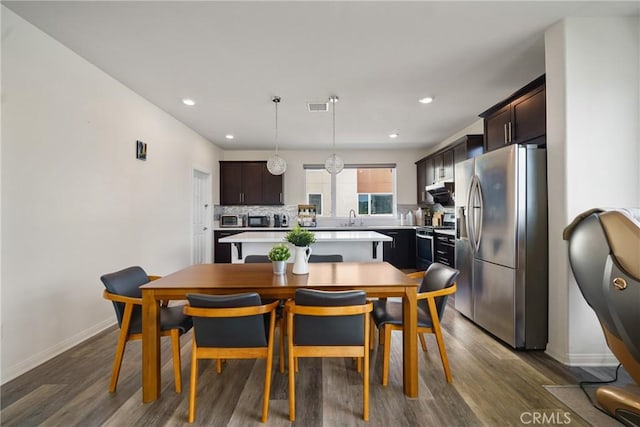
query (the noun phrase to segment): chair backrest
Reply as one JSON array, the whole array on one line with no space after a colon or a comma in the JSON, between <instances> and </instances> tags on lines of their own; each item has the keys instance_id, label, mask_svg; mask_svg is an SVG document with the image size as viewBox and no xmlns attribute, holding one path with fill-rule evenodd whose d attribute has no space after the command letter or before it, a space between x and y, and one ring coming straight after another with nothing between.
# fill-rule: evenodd
<instances>
[{"instance_id":1,"label":"chair backrest","mask_svg":"<svg viewBox=\"0 0 640 427\"><path fill-rule=\"evenodd\" d=\"M580 215L564 230L563 236L569 243L569 259L572 270L581 293L600 321L608 346L636 382L640 384L640 326L638 326L638 302L640 298L640 226L640 210L615 210L603 211L595 208Z\"/></svg>"},{"instance_id":2,"label":"chair backrest","mask_svg":"<svg viewBox=\"0 0 640 427\"><path fill-rule=\"evenodd\" d=\"M139 298L142 296L139 287L149 282L149 278L145 271L140 266L132 266L116 272L106 274L100 277L100 279L109 293L124 296ZM125 303L113 302L119 326L120 326L123 319ZM132 317L139 315L141 310L141 306L134 306L134 312Z\"/></svg>"},{"instance_id":3,"label":"chair backrest","mask_svg":"<svg viewBox=\"0 0 640 427\"><path fill-rule=\"evenodd\" d=\"M343 256L339 254L323 255L321 255L311 254L309 258L308 262L312 263L327 262L343 262Z\"/></svg>"},{"instance_id":4,"label":"chair backrest","mask_svg":"<svg viewBox=\"0 0 640 427\"><path fill-rule=\"evenodd\" d=\"M244 259L244 263L269 263L271 262L268 257L269 256L263 255L246 255Z\"/></svg>"},{"instance_id":5,"label":"chair backrest","mask_svg":"<svg viewBox=\"0 0 640 427\"><path fill-rule=\"evenodd\" d=\"M364 315L334 316L318 316L294 315L294 341L296 345L318 345L322 346L337 345L364 345L364 321L366 320ZM366 303L366 293L362 291L324 291L308 289L297 289L295 296L295 304L303 306L341 306L362 305Z\"/></svg>"},{"instance_id":6,"label":"chair backrest","mask_svg":"<svg viewBox=\"0 0 640 427\"><path fill-rule=\"evenodd\" d=\"M420 293L439 290L447 288L453 285L459 273L459 271L440 263L435 262L430 265L426 271L419 288ZM439 319L442 319L446 305L448 295L437 297L435 299ZM428 312L427 304L427 300L420 300L419 303L426 312Z\"/></svg>"},{"instance_id":7,"label":"chair backrest","mask_svg":"<svg viewBox=\"0 0 640 427\"><path fill-rule=\"evenodd\" d=\"M193 316L194 330L194 338L198 347L237 348L244 347L267 347L267 339L265 331L264 317L261 313L257 315L238 317L224 317L210 318ZM244 293L246 294L218 295L187 294L187 298L191 307L206 308L226 308L260 306L262 301L257 293Z\"/></svg>"}]
</instances>

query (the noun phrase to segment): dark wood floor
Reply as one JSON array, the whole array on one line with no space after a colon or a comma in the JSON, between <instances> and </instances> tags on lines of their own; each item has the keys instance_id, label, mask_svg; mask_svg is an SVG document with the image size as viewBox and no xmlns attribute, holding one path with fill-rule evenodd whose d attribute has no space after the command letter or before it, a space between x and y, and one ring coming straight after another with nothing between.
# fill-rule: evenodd
<instances>
[{"instance_id":1,"label":"dark wood floor","mask_svg":"<svg viewBox=\"0 0 640 427\"><path fill-rule=\"evenodd\" d=\"M544 389L542 385L561 384L576 384L581 380L596 380L612 376L614 368L583 369L566 367L554 361L541 352L514 352L479 329L449 306L444 319L445 338L453 375L453 384L446 383L434 338L427 335L429 353L419 353L420 379L420 398L408 399L402 394L401 335L394 332L390 368L389 387L380 386L381 352L378 346L371 354L371 409L369 423L362 422L362 382L350 359L302 359L296 380L297 424L305 426L429 426L521 425L520 416L525 411L567 411L571 413L571 426L589 425ZM161 398L150 404L141 403L140 342L128 343L116 394L107 392L117 334L115 327L92 338L3 386L1 392L1 425L6 426L62 425L67 426L163 426L186 425L189 379L191 332L182 338L183 394L174 392L169 340L163 339L163 390ZM265 361L227 361L222 375L216 375L214 363L202 362L199 377L196 424L210 426L259 425ZM268 425L289 425L287 376L275 371L273 378Z\"/></svg>"}]
</instances>

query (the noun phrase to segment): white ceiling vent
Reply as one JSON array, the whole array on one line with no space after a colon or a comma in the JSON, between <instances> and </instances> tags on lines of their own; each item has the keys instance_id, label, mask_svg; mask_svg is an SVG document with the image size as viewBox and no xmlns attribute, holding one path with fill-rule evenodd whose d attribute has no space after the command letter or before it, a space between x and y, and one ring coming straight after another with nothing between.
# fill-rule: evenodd
<instances>
[{"instance_id":1,"label":"white ceiling vent","mask_svg":"<svg viewBox=\"0 0 640 427\"><path fill-rule=\"evenodd\" d=\"M311 112L327 112L328 110L328 102L309 102L308 105L308 111Z\"/></svg>"}]
</instances>

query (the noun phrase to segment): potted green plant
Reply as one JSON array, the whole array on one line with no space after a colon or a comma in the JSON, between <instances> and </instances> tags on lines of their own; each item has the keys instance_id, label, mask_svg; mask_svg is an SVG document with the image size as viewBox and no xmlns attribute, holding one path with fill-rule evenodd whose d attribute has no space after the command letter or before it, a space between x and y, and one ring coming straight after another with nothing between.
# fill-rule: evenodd
<instances>
[{"instance_id":1,"label":"potted green plant","mask_svg":"<svg viewBox=\"0 0 640 427\"><path fill-rule=\"evenodd\" d=\"M272 261L273 269L274 274L279 274L277 275L285 274L286 268L286 261L290 258L291 254L289 249L286 245L281 243L271 248L268 254L268 258Z\"/></svg>"},{"instance_id":2,"label":"potted green plant","mask_svg":"<svg viewBox=\"0 0 640 427\"><path fill-rule=\"evenodd\" d=\"M297 224L293 229L288 232L285 237L287 241L295 246L300 247L306 247L315 242L315 235L310 231L304 228Z\"/></svg>"},{"instance_id":3,"label":"potted green plant","mask_svg":"<svg viewBox=\"0 0 640 427\"><path fill-rule=\"evenodd\" d=\"M308 274L308 260L311 253L311 249L309 245L315 242L315 234L299 225L296 225L293 229L286 234L285 238L287 241L295 246L295 256L294 265L292 271L295 274Z\"/></svg>"}]
</instances>

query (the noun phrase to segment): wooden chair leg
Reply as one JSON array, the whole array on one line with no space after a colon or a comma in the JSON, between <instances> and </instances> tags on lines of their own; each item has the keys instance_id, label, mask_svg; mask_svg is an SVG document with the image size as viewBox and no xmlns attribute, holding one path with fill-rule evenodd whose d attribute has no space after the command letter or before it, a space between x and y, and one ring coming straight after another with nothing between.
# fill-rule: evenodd
<instances>
[{"instance_id":1,"label":"wooden chair leg","mask_svg":"<svg viewBox=\"0 0 640 427\"><path fill-rule=\"evenodd\" d=\"M280 373L284 373L285 367L285 352L286 320L284 314L280 319L280 323L279 346L279 367Z\"/></svg>"},{"instance_id":2,"label":"wooden chair leg","mask_svg":"<svg viewBox=\"0 0 640 427\"><path fill-rule=\"evenodd\" d=\"M290 421L295 421L295 373L297 370L297 357L294 363L293 344L293 334L289 333L288 336L288 359L289 373L288 377L289 381L289 417ZM287 327L290 328L292 325L292 317L293 316L289 315L287 323Z\"/></svg>"},{"instance_id":3,"label":"wooden chair leg","mask_svg":"<svg viewBox=\"0 0 640 427\"><path fill-rule=\"evenodd\" d=\"M181 393L182 389L181 365L180 344L180 334L178 329L171 329L171 336L173 356L174 380L176 393Z\"/></svg>"},{"instance_id":4,"label":"wooden chair leg","mask_svg":"<svg viewBox=\"0 0 640 427\"><path fill-rule=\"evenodd\" d=\"M433 331L435 335L444 371L445 371L445 376L448 383L452 383L452 378L451 374L447 355L445 347L440 324L439 320L436 315L433 319ZM435 302L432 298L428 298L428 305L431 313L437 313L436 309Z\"/></svg>"},{"instance_id":5,"label":"wooden chair leg","mask_svg":"<svg viewBox=\"0 0 640 427\"><path fill-rule=\"evenodd\" d=\"M369 375L370 371L370 361L368 348L367 337L372 335L366 332L371 332L365 330L365 331L364 360L363 387L363 417L364 421L369 421L369 383L370 379Z\"/></svg>"},{"instance_id":6,"label":"wooden chair leg","mask_svg":"<svg viewBox=\"0 0 640 427\"><path fill-rule=\"evenodd\" d=\"M369 338L369 350L373 350L374 346L375 336L374 338L375 332L375 323L371 317L370 318Z\"/></svg>"},{"instance_id":7,"label":"wooden chair leg","mask_svg":"<svg viewBox=\"0 0 640 427\"><path fill-rule=\"evenodd\" d=\"M216 359L216 372L219 374L223 373L222 372L222 364L223 360L221 359Z\"/></svg>"},{"instance_id":8,"label":"wooden chair leg","mask_svg":"<svg viewBox=\"0 0 640 427\"><path fill-rule=\"evenodd\" d=\"M357 359L356 357L356 369L358 373L361 373L362 371L362 358L358 357Z\"/></svg>"},{"instance_id":9,"label":"wooden chair leg","mask_svg":"<svg viewBox=\"0 0 640 427\"><path fill-rule=\"evenodd\" d=\"M383 356L383 366L382 385L387 387L388 383L389 369L389 364L391 341L391 324L385 324L381 331L384 333Z\"/></svg>"},{"instance_id":10,"label":"wooden chair leg","mask_svg":"<svg viewBox=\"0 0 640 427\"><path fill-rule=\"evenodd\" d=\"M423 352L427 352L427 347L425 338L424 333L418 332L418 337L420 341Z\"/></svg>"},{"instance_id":11,"label":"wooden chair leg","mask_svg":"<svg viewBox=\"0 0 640 427\"><path fill-rule=\"evenodd\" d=\"M112 371L111 382L110 381L109 392L114 393L116 390L117 384L122 361L123 358L127 340L127 332L125 328L121 328L117 344L116 349Z\"/></svg>"},{"instance_id":12,"label":"wooden chair leg","mask_svg":"<svg viewBox=\"0 0 640 427\"><path fill-rule=\"evenodd\" d=\"M197 348L195 342L195 337L193 338L192 353L190 380L189 405L188 423L193 423L195 419L195 404L197 383L198 365L197 352Z\"/></svg>"},{"instance_id":13,"label":"wooden chair leg","mask_svg":"<svg viewBox=\"0 0 640 427\"><path fill-rule=\"evenodd\" d=\"M264 424L267 420L268 416L270 394L271 380L273 360L273 344L269 344L270 348L267 354L266 366L263 402L262 418L261 420ZM281 358L282 361L282 355Z\"/></svg>"}]
</instances>

